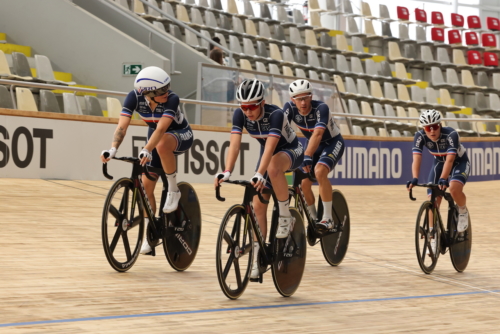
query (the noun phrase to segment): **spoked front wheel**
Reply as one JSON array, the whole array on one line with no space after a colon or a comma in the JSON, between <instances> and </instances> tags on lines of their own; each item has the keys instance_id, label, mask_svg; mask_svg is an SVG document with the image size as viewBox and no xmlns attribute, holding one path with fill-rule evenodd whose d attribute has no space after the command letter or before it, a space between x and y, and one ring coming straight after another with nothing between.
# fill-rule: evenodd
<instances>
[{"instance_id":1,"label":"spoked front wheel","mask_svg":"<svg viewBox=\"0 0 500 334\"><path fill-rule=\"evenodd\" d=\"M332 215L336 229L337 230L326 232L325 234L321 239L321 247L325 259L331 266L338 266L344 258L348 248L350 233L350 221L349 212L346 200L342 193L338 190L334 189L332 193ZM320 207L322 207L322 203L320 203Z\"/></svg>"},{"instance_id":2,"label":"spoked front wheel","mask_svg":"<svg viewBox=\"0 0 500 334\"><path fill-rule=\"evenodd\" d=\"M224 294L231 299L236 299L242 295L247 286L252 265L253 253L253 237L250 224L246 219L245 208L241 205L234 205L226 212L219 230L216 253L216 265L219 284Z\"/></svg>"},{"instance_id":3,"label":"spoked front wheel","mask_svg":"<svg viewBox=\"0 0 500 334\"><path fill-rule=\"evenodd\" d=\"M288 238L278 239L273 236L273 250L274 256L272 264L272 274L274 283L277 290L283 297L288 297L294 294L298 287L301 281L305 266L307 245L304 225L302 217L296 208L290 208L290 211L295 220L293 228ZM271 233L276 233L276 229L272 228Z\"/></svg>"},{"instance_id":4,"label":"spoked front wheel","mask_svg":"<svg viewBox=\"0 0 500 334\"><path fill-rule=\"evenodd\" d=\"M196 256L201 236L201 211L200 206L196 192L191 185L185 182L180 182L178 186L181 196L177 210L169 214L164 215L164 222L165 224L163 248L167 259L172 268L178 271L185 271L192 263Z\"/></svg>"},{"instance_id":5,"label":"spoked front wheel","mask_svg":"<svg viewBox=\"0 0 500 334\"><path fill-rule=\"evenodd\" d=\"M102 242L106 257L112 268L120 272L124 272L130 269L137 260L142 242L142 238L144 229L144 211L138 195L134 196L134 192L133 181L128 178L122 178L113 184L106 198L102 218Z\"/></svg>"},{"instance_id":6,"label":"spoked front wheel","mask_svg":"<svg viewBox=\"0 0 500 334\"><path fill-rule=\"evenodd\" d=\"M472 235L471 221L469 216L468 229L461 233L456 232L456 221L457 217L455 213L457 209L453 210L453 217L452 228L449 227L450 245L449 247L451 260L453 265L457 272L463 272L466 268L468 264L471 255Z\"/></svg>"},{"instance_id":7,"label":"spoked front wheel","mask_svg":"<svg viewBox=\"0 0 500 334\"><path fill-rule=\"evenodd\" d=\"M425 201L421 206L417 216L415 235L415 242L417 259L421 269L424 273L429 274L433 271L437 263L440 251L440 227L438 221L438 217L434 217L434 213L431 202ZM432 247L435 242L436 247Z\"/></svg>"}]
</instances>

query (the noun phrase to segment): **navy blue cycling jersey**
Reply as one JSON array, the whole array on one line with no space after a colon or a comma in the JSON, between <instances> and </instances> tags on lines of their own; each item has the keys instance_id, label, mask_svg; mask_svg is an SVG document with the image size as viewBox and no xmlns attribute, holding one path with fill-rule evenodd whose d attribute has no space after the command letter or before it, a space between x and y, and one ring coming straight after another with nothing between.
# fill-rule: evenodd
<instances>
[{"instance_id":1,"label":"navy blue cycling jersey","mask_svg":"<svg viewBox=\"0 0 500 334\"><path fill-rule=\"evenodd\" d=\"M268 137L275 137L280 138L277 147L278 148L298 140L295 133L291 127L282 109L275 105L265 104L264 107L264 112L260 119L253 121L248 119L240 108L237 108L234 112L233 117L232 134L242 134L243 128L247 130L250 135L258 140L260 144L264 146Z\"/></svg>"},{"instance_id":2,"label":"navy blue cycling jersey","mask_svg":"<svg viewBox=\"0 0 500 334\"><path fill-rule=\"evenodd\" d=\"M442 127L440 136L435 143L425 133L423 129L416 132L414 139L413 149L413 154L422 154L423 147L426 146L431 154L432 154L437 161L445 161L447 155L456 155L455 161L459 161L462 157L467 158L465 154L466 151L463 145L461 144L459 135L452 127Z\"/></svg>"},{"instance_id":3,"label":"navy blue cycling jersey","mask_svg":"<svg viewBox=\"0 0 500 334\"><path fill-rule=\"evenodd\" d=\"M133 90L126 97L122 111L120 116L132 117L133 112L136 111L149 127L156 129L157 124L162 117L167 117L173 120L167 131L184 129L189 127L189 123L179 107L179 97L173 92L169 90L168 99L166 103L158 103L154 111L151 109L150 104L146 97L134 90Z\"/></svg>"},{"instance_id":4,"label":"navy blue cycling jersey","mask_svg":"<svg viewBox=\"0 0 500 334\"><path fill-rule=\"evenodd\" d=\"M310 139L315 129L318 128L325 129L321 142L326 141L337 136L340 132L339 128L335 122L333 117L330 113L329 107L324 102L316 100L311 100L311 111L305 116L300 114L298 109L294 102L290 101L285 104L283 109L288 118L289 122L294 122L306 138Z\"/></svg>"}]
</instances>

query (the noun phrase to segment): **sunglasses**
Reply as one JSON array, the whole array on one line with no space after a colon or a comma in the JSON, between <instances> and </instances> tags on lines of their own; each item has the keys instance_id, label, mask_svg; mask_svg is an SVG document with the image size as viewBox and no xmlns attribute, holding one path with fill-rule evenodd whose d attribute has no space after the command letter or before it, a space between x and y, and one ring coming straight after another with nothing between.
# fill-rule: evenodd
<instances>
[{"instance_id":1,"label":"sunglasses","mask_svg":"<svg viewBox=\"0 0 500 334\"><path fill-rule=\"evenodd\" d=\"M148 97L152 98L166 94L169 90L170 89L170 85L151 91L144 92L143 95Z\"/></svg>"},{"instance_id":2,"label":"sunglasses","mask_svg":"<svg viewBox=\"0 0 500 334\"><path fill-rule=\"evenodd\" d=\"M242 105L244 104L240 105L241 110L245 112L246 111L252 111L257 109L260 105L262 101L259 102L254 104Z\"/></svg>"},{"instance_id":3,"label":"sunglasses","mask_svg":"<svg viewBox=\"0 0 500 334\"><path fill-rule=\"evenodd\" d=\"M299 102L305 101L311 97L312 95L313 94L309 94L302 97L298 97L293 99Z\"/></svg>"},{"instance_id":4,"label":"sunglasses","mask_svg":"<svg viewBox=\"0 0 500 334\"><path fill-rule=\"evenodd\" d=\"M427 132L429 132L437 130L441 127L440 126L439 124L434 124L432 125L424 126L424 130Z\"/></svg>"}]
</instances>

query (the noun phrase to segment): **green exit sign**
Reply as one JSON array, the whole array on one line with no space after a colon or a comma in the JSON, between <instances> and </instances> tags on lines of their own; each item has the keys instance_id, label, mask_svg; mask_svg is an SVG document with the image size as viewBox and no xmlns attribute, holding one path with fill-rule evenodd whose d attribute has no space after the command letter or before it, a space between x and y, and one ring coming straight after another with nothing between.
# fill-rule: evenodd
<instances>
[{"instance_id":1,"label":"green exit sign","mask_svg":"<svg viewBox=\"0 0 500 334\"><path fill-rule=\"evenodd\" d=\"M142 64L123 64L123 75L128 76L126 75L134 76L138 74L142 69Z\"/></svg>"}]
</instances>

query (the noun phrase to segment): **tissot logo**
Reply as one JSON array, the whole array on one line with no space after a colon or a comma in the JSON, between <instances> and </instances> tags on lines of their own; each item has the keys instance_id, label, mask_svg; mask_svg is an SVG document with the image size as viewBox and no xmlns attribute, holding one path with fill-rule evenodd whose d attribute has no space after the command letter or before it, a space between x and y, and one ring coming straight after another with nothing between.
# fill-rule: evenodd
<instances>
[{"instance_id":1,"label":"tissot logo","mask_svg":"<svg viewBox=\"0 0 500 334\"><path fill-rule=\"evenodd\" d=\"M29 166L33 158L34 150L39 149L40 151L40 159L39 168L46 168L47 146L47 139L53 139L53 129L41 129L35 128L31 131L25 127L19 127L10 135L7 129L0 125L0 158L0 168L5 167L9 162L11 157L14 164L20 168L25 168ZM25 145L26 149L26 156L20 156L19 145ZM33 139L39 137L39 141Z\"/></svg>"}]
</instances>

